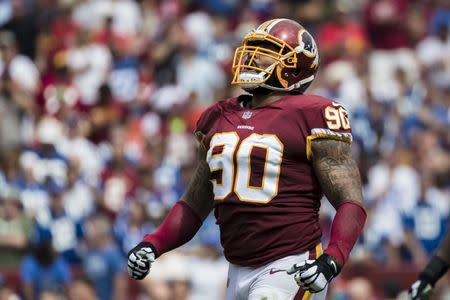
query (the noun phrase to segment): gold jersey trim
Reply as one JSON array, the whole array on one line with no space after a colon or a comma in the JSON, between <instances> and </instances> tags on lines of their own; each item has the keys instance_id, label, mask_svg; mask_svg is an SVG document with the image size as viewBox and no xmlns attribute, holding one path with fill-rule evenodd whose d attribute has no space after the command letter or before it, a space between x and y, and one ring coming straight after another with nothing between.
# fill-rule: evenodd
<instances>
[{"instance_id":1,"label":"gold jersey trim","mask_svg":"<svg viewBox=\"0 0 450 300\"><path fill-rule=\"evenodd\" d=\"M306 155L308 160L311 160L312 156L311 141L317 139L330 139L334 140L341 141L351 144L352 140L351 136L345 135L336 134L324 133L314 133L316 134L309 135L306 140Z\"/></svg>"}]
</instances>

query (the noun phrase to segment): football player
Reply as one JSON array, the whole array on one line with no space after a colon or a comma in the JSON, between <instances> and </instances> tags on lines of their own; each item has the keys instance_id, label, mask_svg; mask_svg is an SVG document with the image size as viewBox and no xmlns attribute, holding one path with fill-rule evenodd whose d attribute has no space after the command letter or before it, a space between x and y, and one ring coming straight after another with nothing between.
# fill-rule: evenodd
<instances>
[{"instance_id":1,"label":"football player","mask_svg":"<svg viewBox=\"0 0 450 300\"><path fill-rule=\"evenodd\" d=\"M436 253L431 259L428 263L423 271L419 274L418 278L412 285L409 290L409 299L414 300L422 300L429 299L433 288L436 282L448 271L450 264L450 232L448 232L447 235L441 244Z\"/></svg>"},{"instance_id":2,"label":"football player","mask_svg":"<svg viewBox=\"0 0 450 300\"><path fill-rule=\"evenodd\" d=\"M146 237L128 253L128 274L135 279L142 279L148 274L152 263L159 256L189 241L196 233L213 208L220 230L224 254L230 264L226 299L325 299L328 283L339 274L363 228L366 216L362 203L363 199L359 172L351 152L352 134L346 110L339 103L317 96L303 94L314 79L319 65L319 53L313 37L297 22L287 19L273 19L265 22L245 36L241 45L236 49L232 69L233 75L232 84L240 85L248 94L218 102L209 107L199 118L195 134L200 143L200 160L194 176L182 199L173 207L157 230ZM336 209L331 231L330 242L324 252L320 244L319 208L323 193Z\"/></svg>"}]
</instances>

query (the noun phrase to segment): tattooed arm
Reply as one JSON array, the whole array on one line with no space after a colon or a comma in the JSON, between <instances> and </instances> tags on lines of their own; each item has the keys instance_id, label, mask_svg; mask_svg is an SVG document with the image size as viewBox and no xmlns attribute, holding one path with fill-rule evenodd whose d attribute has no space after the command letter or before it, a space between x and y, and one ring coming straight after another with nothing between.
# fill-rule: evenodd
<instances>
[{"instance_id":1,"label":"tattooed arm","mask_svg":"<svg viewBox=\"0 0 450 300\"><path fill-rule=\"evenodd\" d=\"M322 291L333 278L337 276L345 263L364 226L366 214L362 205L362 193L360 177L357 166L351 155L351 145L345 141L323 138L319 138L311 140L312 165L324 193L336 210L336 214L332 223L329 243L323 254L315 260L307 260L294 265L287 274L295 274L294 278L300 287L313 293Z\"/></svg>"},{"instance_id":2,"label":"tattooed arm","mask_svg":"<svg viewBox=\"0 0 450 300\"><path fill-rule=\"evenodd\" d=\"M362 204L363 200L360 176L357 165L352 157L351 148L351 144L346 142L330 139L316 139L311 142L312 158L312 164L317 177L324 193L329 201L335 207L336 212L331 229L330 241L325 253L335 258L341 267L344 265L353 247L362 231L366 218L366 214Z\"/></svg>"},{"instance_id":3,"label":"tattooed arm","mask_svg":"<svg viewBox=\"0 0 450 300\"><path fill-rule=\"evenodd\" d=\"M182 198L198 215L203 221L211 211L213 207L213 201L214 197L212 184L209 179L210 177L210 171L208 163L206 161L206 155L207 151L203 145L201 144L199 148L199 162L193 178L190 183L187 189Z\"/></svg>"},{"instance_id":4,"label":"tattooed arm","mask_svg":"<svg viewBox=\"0 0 450 300\"><path fill-rule=\"evenodd\" d=\"M342 203L350 199L359 203L363 203L362 189L359 171L356 162L352 159L351 144L346 142L329 139L316 139L311 142L312 158L312 162L315 173L320 183L322 189L326 197L335 208L339 207Z\"/></svg>"}]
</instances>

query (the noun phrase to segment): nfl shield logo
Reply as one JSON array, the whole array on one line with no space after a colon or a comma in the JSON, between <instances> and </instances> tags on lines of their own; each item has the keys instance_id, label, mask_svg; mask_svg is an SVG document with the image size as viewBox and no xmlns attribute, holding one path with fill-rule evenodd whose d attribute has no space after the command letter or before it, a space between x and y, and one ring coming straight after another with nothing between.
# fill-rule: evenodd
<instances>
[{"instance_id":1,"label":"nfl shield logo","mask_svg":"<svg viewBox=\"0 0 450 300\"><path fill-rule=\"evenodd\" d=\"M246 111L242 114L242 118L244 119L248 119L251 118L252 114L252 112L250 111Z\"/></svg>"}]
</instances>

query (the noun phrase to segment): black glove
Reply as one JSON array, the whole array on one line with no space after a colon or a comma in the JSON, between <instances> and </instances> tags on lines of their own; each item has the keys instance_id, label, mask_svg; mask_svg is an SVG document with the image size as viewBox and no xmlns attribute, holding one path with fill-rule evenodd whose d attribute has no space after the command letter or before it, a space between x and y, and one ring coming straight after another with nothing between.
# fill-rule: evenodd
<instances>
[{"instance_id":1,"label":"black glove","mask_svg":"<svg viewBox=\"0 0 450 300\"><path fill-rule=\"evenodd\" d=\"M155 260L156 256L153 245L146 242L142 242L129 251L128 256L128 273L131 278L138 280L142 280L149 272L152 264Z\"/></svg>"},{"instance_id":2,"label":"black glove","mask_svg":"<svg viewBox=\"0 0 450 300\"><path fill-rule=\"evenodd\" d=\"M419 279L417 281L413 283L408 292L408 299L413 300L428 300L432 292L433 287L427 280Z\"/></svg>"},{"instance_id":3,"label":"black glove","mask_svg":"<svg viewBox=\"0 0 450 300\"><path fill-rule=\"evenodd\" d=\"M307 260L294 265L286 272L289 274L295 274L294 278L297 283L302 289L315 293L319 292L326 288L326 287L331 280L338 275L341 269L338 263L334 257L325 253L315 260Z\"/></svg>"},{"instance_id":4,"label":"black glove","mask_svg":"<svg viewBox=\"0 0 450 300\"><path fill-rule=\"evenodd\" d=\"M424 300L429 299L433 288L436 282L446 273L449 268L449 264L445 261L440 258L440 257L436 255L431 258L429 262L425 268L419 276L417 281L413 283L408 292L409 299L414 300Z\"/></svg>"}]
</instances>

